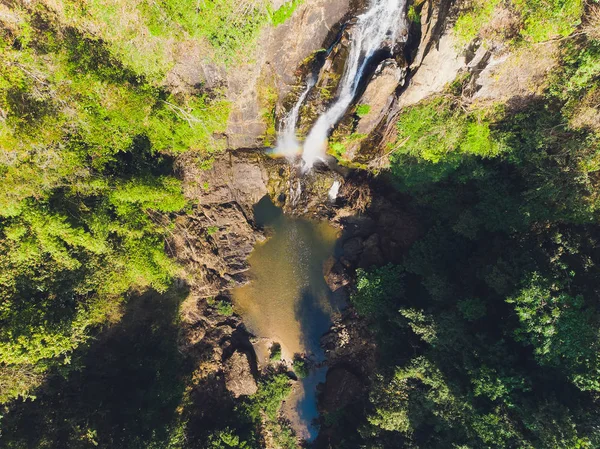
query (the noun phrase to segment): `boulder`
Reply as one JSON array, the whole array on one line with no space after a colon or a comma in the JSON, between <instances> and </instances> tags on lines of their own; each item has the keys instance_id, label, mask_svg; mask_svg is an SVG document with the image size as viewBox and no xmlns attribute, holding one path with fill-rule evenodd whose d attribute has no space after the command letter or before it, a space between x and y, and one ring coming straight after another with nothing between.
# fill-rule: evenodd
<instances>
[{"instance_id":1,"label":"boulder","mask_svg":"<svg viewBox=\"0 0 600 449\"><path fill-rule=\"evenodd\" d=\"M380 248L380 238L378 234L373 234L364 242L363 247L363 251L360 257L359 266L362 268L369 268L373 266L380 266L384 264L385 260L383 256L382 252Z\"/></svg>"},{"instance_id":2,"label":"boulder","mask_svg":"<svg viewBox=\"0 0 600 449\"><path fill-rule=\"evenodd\" d=\"M256 393L258 388L256 381L252 373L250 362L248 356L244 353L237 351L224 363L225 384L227 389L231 392L234 397L247 396Z\"/></svg>"},{"instance_id":3,"label":"boulder","mask_svg":"<svg viewBox=\"0 0 600 449\"><path fill-rule=\"evenodd\" d=\"M325 280L331 291L334 292L346 286L350 283L350 279L347 273L347 271L342 264L333 257L330 257L324 264L324 268L323 268Z\"/></svg>"},{"instance_id":4,"label":"boulder","mask_svg":"<svg viewBox=\"0 0 600 449\"><path fill-rule=\"evenodd\" d=\"M324 412L334 412L343 408L351 403L360 399L363 386L359 378L351 372L341 367L334 367L327 372L325 385L323 391L323 395L319 405Z\"/></svg>"},{"instance_id":5,"label":"boulder","mask_svg":"<svg viewBox=\"0 0 600 449\"><path fill-rule=\"evenodd\" d=\"M356 261L359 257L362 252L363 248L363 240L359 237L354 237L343 243L343 254L345 258L350 261Z\"/></svg>"}]
</instances>

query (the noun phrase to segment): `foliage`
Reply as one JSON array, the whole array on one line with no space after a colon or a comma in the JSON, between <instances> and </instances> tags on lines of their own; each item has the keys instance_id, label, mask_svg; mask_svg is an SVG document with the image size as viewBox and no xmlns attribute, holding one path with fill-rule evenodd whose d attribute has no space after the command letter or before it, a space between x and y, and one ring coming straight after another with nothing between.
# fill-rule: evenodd
<instances>
[{"instance_id":1,"label":"foliage","mask_svg":"<svg viewBox=\"0 0 600 449\"><path fill-rule=\"evenodd\" d=\"M371 108L371 106L367 104L361 104L356 106L356 110L355 112L358 117L361 118L365 116L370 112Z\"/></svg>"},{"instance_id":2,"label":"foliage","mask_svg":"<svg viewBox=\"0 0 600 449\"><path fill-rule=\"evenodd\" d=\"M348 146L353 145L359 143L367 137L367 135L362 133L352 133L348 135L344 135L340 133L336 133L329 143L328 151L338 159L341 163L347 163L346 157L346 153L348 149Z\"/></svg>"},{"instance_id":3,"label":"foliage","mask_svg":"<svg viewBox=\"0 0 600 449\"><path fill-rule=\"evenodd\" d=\"M271 345L270 352L270 360L275 361L280 361L282 356L282 349L280 344L278 343L274 343Z\"/></svg>"},{"instance_id":4,"label":"foliage","mask_svg":"<svg viewBox=\"0 0 600 449\"><path fill-rule=\"evenodd\" d=\"M289 378L283 374L278 374L261 382L258 392L254 394L246 405L249 416L255 421L259 421L262 412L272 421L277 420L282 401L289 395L291 388Z\"/></svg>"},{"instance_id":5,"label":"foliage","mask_svg":"<svg viewBox=\"0 0 600 449\"><path fill-rule=\"evenodd\" d=\"M585 307L586 302L581 295L572 297L561 288L534 272L524 287L519 291L516 297L508 298L507 302L513 304L521 325L515 331L515 339L533 346L535 355L540 364L562 367L577 386L583 390L591 390L600 391L600 358L599 354L600 336L597 331L597 317L589 306Z\"/></svg>"},{"instance_id":6,"label":"foliage","mask_svg":"<svg viewBox=\"0 0 600 449\"><path fill-rule=\"evenodd\" d=\"M292 15L298 6L305 2L302 0L290 0L286 2L279 8L271 14L271 21L275 27L286 22Z\"/></svg>"},{"instance_id":7,"label":"foliage","mask_svg":"<svg viewBox=\"0 0 600 449\"><path fill-rule=\"evenodd\" d=\"M387 313L392 303L393 298L397 296L402 289L400 272L397 267L390 265L384 267L375 269L371 271L366 271L362 269L357 270L357 278L356 291L351 297L351 301L355 309L362 315L373 317Z\"/></svg>"},{"instance_id":8,"label":"foliage","mask_svg":"<svg viewBox=\"0 0 600 449\"><path fill-rule=\"evenodd\" d=\"M227 449L231 448L248 449L252 447L246 441L240 440L240 438L235 432L228 428L218 432L210 437L209 442L209 448L214 449Z\"/></svg>"},{"instance_id":9,"label":"foliage","mask_svg":"<svg viewBox=\"0 0 600 449\"><path fill-rule=\"evenodd\" d=\"M512 0L505 2L498 0L488 1L475 0L468 2L456 21L455 31L461 44L467 44L477 37L486 28L494 27L498 29L486 30L488 34L500 35L502 39L510 40L521 43L537 43L570 35L580 23L584 10L584 0ZM515 29L514 33L506 28Z\"/></svg>"},{"instance_id":10,"label":"foliage","mask_svg":"<svg viewBox=\"0 0 600 449\"><path fill-rule=\"evenodd\" d=\"M73 353L72 362L77 367L65 377L58 368L53 370L43 388L38 391L36 401L16 402L2 419L2 433L3 447L12 448L34 447L42 449L70 447L76 449L93 447L171 449L187 447L182 444L185 423L176 408L185 401L185 381L192 369L177 349L178 327L178 305L184 292L172 290L164 295L148 294L130 301L120 322L100 335L86 347L80 347Z\"/></svg>"},{"instance_id":11,"label":"foliage","mask_svg":"<svg viewBox=\"0 0 600 449\"><path fill-rule=\"evenodd\" d=\"M293 369L295 374L301 379L305 378L309 375L310 369L308 362L305 359L298 355L295 355L293 362Z\"/></svg>"},{"instance_id":12,"label":"foliage","mask_svg":"<svg viewBox=\"0 0 600 449\"><path fill-rule=\"evenodd\" d=\"M415 106L402 113L398 122L398 139L395 149L395 154L417 156L427 162L437 163L443 160L454 160L461 155L474 155L484 157L494 157L501 151L501 147L490 138L491 131L487 120L479 114L473 113L466 113L458 104L454 104L445 98L439 98Z\"/></svg>"},{"instance_id":13,"label":"foliage","mask_svg":"<svg viewBox=\"0 0 600 449\"><path fill-rule=\"evenodd\" d=\"M27 7L12 8L13 21L2 21L0 40L3 62L0 68L0 107L3 119L0 125L0 168L4 185L0 193L1 301L0 362L9 380L3 402L16 395L27 396L47 371L58 365L69 366L72 352L88 340L96 329L119 318L123 301L132 290L154 289L165 292L178 268L164 252L165 238L170 231L166 217L185 208L180 182L172 174L172 154L191 150L205 155L222 147L212 135L223 130L228 116L228 104L216 96L174 96L154 85L114 56L104 42L63 23L57 13L36 2Z\"/></svg>"},{"instance_id":14,"label":"foliage","mask_svg":"<svg viewBox=\"0 0 600 449\"><path fill-rule=\"evenodd\" d=\"M219 231L219 227L217 226L209 226L206 231L209 236L211 236L215 234Z\"/></svg>"},{"instance_id":15,"label":"foliage","mask_svg":"<svg viewBox=\"0 0 600 449\"><path fill-rule=\"evenodd\" d=\"M407 13L407 17L409 21L417 24L420 24L421 20L421 16L420 12L416 6L414 5L410 5Z\"/></svg>"},{"instance_id":16,"label":"foliage","mask_svg":"<svg viewBox=\"0 0 600 449\"><path fill-rule=\"evenodd\" d=\"M230 302L224 301L220 301L217 306L218 313L224 316L232 316L234 312L233 307L233 306Z\"/></svg>"},{"instance_id":17,"label":"foliage","mask_svg":"<svg viewBox=\"0 0 600 449\"><path fill-rule=\"evenodd\" d=\"M583 97L597 89L600 81L596 44L582 36L561 44L561 64L549 76L549 86L540 98L481 111L463 102L461 79L441 95L404 110L399 116L398 133L387 178L408 198L403 205L420 219L419 237L403 254L398 265L357 271L357 289L350 298L357 312L367 318L376 337L379 362L360 426L343 414L332 426L339 429L348 447L475 448L553 448L595 447L600 445L598 391L600 328L600 305L596 293L600 276L597 269L598 200L597 159L600 149L597 127L576 125Z\"/></svg>"},{"instance_id":18,"label":"foliage","mask_svg":"<svg viewBox=\"0 0 600 449\"><path fill-rule=\"evenodd\" d=\"M470 7L461 13L457 19L454 28L458 38L461 43L466 44L476 38L483 25L490 21L494 12L496 7L501 3L501 0L494 0L490 1L480 0L475 0L469 4Z\"/></svg>"},{"instance_id":19,"label":"foliage","mask_svg":"<svg viewBox=\"0 0 600 449\"><path fill-rule=\"evenodd\" d=\"M371 401L375 406L375 412L368 418L370 423L387 431L395 431L405 434L410 434L427 419L427 414L434 410L426 410L433 404L437 405L434 413L440 418L451 420L456 417L457 411L453 410L456 406L456 400L446 384L440 371L424 358L420 357L413 360L409 367L397 370L391 379L380 378L378 386L373 389Z\"/></svg>"},{"instance_id":20,"label":"foliage","mask_svg":"<svg viewBox=\"0 0 600 449\"><path fill-rule=\"evenodd\" d=\"M84 1L67 0L61 12L66 23L79 29L93 29L98 36L110 46L110 52L136 71L154 82L160 82L180 59L181 43L185 45L186 51L197 52L204 58L220 63L230 63L245 59L252 50L259 32L269 21L268 1L248 1L220 0L209 2L199 2L195 0L163 0L159 2L146 0L113 0L108 4L101 0L88 0Z\"/></svg>"},{"instance_id":21,"label":"foliage","mask_svg":"<svg viewBox=\"0 0 600 449\"><path fill-rule=\"evenodd\" d=\"M555 37L562 37L567 36L572 33L576 26L580 24L581 17L584 11L584 0L513 0L514 7L520 13L523 18L524 27L521 33L525 39L535 42L540 42Z\"/></svg>"}]
</instances>

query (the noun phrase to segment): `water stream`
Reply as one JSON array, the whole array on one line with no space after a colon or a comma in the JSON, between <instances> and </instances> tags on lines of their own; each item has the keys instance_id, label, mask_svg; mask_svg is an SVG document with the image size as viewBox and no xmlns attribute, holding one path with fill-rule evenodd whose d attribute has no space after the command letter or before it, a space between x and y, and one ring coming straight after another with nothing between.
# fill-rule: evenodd
<instances>
[{"instance_id":1,"label":"water stream","mask_svg":"<svg viewBox=\"0 0 600 449\"><path fill-rule=\"evenodd\" d=\"M281 122L278 131L278 138L277 142L276 153L284 156L293 159L301 148L301 146L296 133L296 128L299 117L300 109L309 93L316 83L315 77L309 76L306 87L302 93L294 106Z\"/></svg>"},{"instance_id":2,"label":"water stream","mask_svg":"<svg viewBox=\"0 0 600 449\"><path fill-rule=\"evenodd\" d=\"M255 218L260 225L265 226L270 236L266 242L258 245L249 258L251 282L233 292L236 308L244 318L247 327L255 335L265 339L265 347L261 350L258 343L257 355L260 363L269 358L267 348L273 341L281 345L283 362L291 363L295 354L304 354L317 365L324 360L324 354L320 345L320 337L330 328L332 315L342 307L343 303L332 294L324 279L323 267L327 259L335 255L339 230L324 222L316 222L284 215L281 210L275 207L267 197L255 206ZM317 429L310 424L318 415L316 403L316 386L324 380L325 368L311 370L309 377L304 378L293 396L286 405L289 417L302 437L309 439L315 436Z\"/></svg>"}]
</instances>

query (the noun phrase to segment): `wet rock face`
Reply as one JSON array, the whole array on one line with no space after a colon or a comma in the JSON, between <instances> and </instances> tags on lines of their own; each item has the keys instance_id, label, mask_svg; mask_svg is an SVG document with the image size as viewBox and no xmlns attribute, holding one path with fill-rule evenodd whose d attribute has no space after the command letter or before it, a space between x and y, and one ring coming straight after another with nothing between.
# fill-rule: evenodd
<instances>
[{"instance_id":1,"label":"wet rock face","mask_svg":"<svg viewBox=\"0 0 600 449\"><path fill-rule=\"evenodd\" d=\"M226 388L231 392L234 397L247 396L251 395L257 392L257 384L252 373L250 362L248 356L244 353L237 351L224 363L224 371Z\"/></svg>"},{"instance_id":2,"label":"wet rock face","mask_svg":"<svg viewBox=\"0 0 600 449\"><path fill-rule=\"evenodd\" d=\"M329 169L314 169L310 172L305 174L300 171L296 168L292 167L289 172L284 185L282 187L285 189L278 194L272 192L276 204L283 208L284 212L293 215L300 215L308 218L319 219L328 219L334 215L334 209L335 201L330 198L330 191L335 182L344 183L343 176Z\"/></svg>"},{"instance_id":3,"label":"wet rock face","mask_svg":"<svg viewBox=\"0 0 600 449\"><path fill-rule=\"evenodd\" d=\"M228 97L232 102L232 110L227 131L229 148L254 148L262 146L268 126L264 113L270 113L275 106L279 108L287 95L298 82L298 69L306 58L323 47L329 45L328 39L344 16L348 14L351 8L350 0L306 0L303 4L299 5L291 18L283 24L275 28L266 29L257 44L257 53L252 61L232 69L227 77ZM274 93L275 98L270 100Z\"/></svg>"},{"instance_id":4,"label":"wet rock face","mask_svg":"<svg viewBox=\"0 0 600 449\"><path fill-rule=\"evenodd\" d=\"M353 28L356 22L355 18L345 24L343 30L334 45L326 55L324 60L320 68L318 68L318 74L313 73L312 76L318 76L315 86L311 91L302 107L301 112L298 130L301 135L306 135L319 116L325 112L336 96L349 54Z\"/></svg>"}]
</instances>

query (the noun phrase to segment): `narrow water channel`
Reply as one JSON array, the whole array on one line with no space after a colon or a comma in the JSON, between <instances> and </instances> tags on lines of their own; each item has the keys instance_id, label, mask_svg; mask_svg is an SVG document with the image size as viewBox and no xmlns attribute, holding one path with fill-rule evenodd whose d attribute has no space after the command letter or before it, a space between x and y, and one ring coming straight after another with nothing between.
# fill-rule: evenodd
<instances>
[{"instance_id":1,"label":"narrow water channel","mask_svg":"<svg viewBox=\"0 0 600 449\"><path fill-rule=\"evenodd\" d=\"M255 206L255 218L258 224L266 229L269 237L264 243L258 244L249 258L251 283L234 291L234 301L238 312L242 315L249 330L258 337L281 345L283 361L291 362L295 354L304 354L317 364L323 361L324 356L320 344L320 338L329 328L333 314L344 305L334 296L325 282L323 268L326 261L337 253L338 230L325 222L315 222L304 219L286 216L266 197ZM310 439L316 435L317 430L311 423L318 416L316 402L316 385L324 379L325 368L311 370L306 378L302 379L301 384L286 406L295 428L303 438ZM259 360L267 358L268 354L259 350Z\"/></svg>"}]
</instances>

